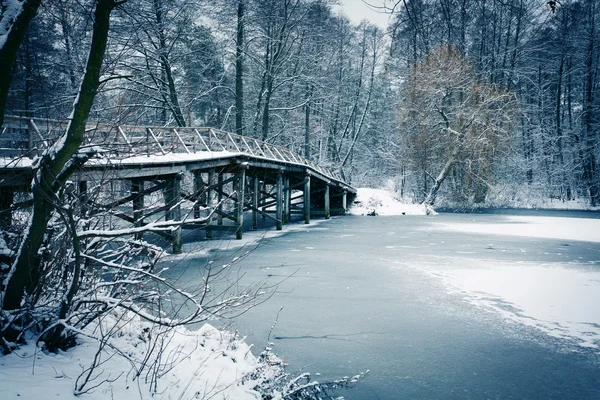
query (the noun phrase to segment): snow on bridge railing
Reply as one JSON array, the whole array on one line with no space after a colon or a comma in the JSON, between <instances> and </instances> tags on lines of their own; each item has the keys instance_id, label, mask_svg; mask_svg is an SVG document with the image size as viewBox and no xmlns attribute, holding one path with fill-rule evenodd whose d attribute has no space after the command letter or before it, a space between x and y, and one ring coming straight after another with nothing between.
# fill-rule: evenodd
<instances>
[{"instance_id":1,"label":"snow on bridge railing","mask_svg":"<svg viewBox=\"0 0 600 400\"><path fill-rule=\"evenodd\" d=\"M119 125L99 123L87 123L83 147L96 146L102 148L101 157L106 158L121 159L144 154L148 156L175 153L217 152L226 151L234 153L243 153L251 156L306 166L330 178L343 182L342 177L336 172L331 171L297 154L285 147L264 142L254 138L239 135L213 128L201 127L174 127ZM6 116L0 135L0 150L5 156L28 155L35 155L55 141L67 128L69 122L44 119L35 119Z\"/></svg>"}]
</instances>

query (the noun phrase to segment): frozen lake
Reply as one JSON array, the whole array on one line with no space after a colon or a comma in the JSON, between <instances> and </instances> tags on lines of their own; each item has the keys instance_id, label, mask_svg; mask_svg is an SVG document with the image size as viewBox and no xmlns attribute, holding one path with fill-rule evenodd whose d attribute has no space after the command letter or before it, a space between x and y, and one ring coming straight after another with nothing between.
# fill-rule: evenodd
<instances>
[{"instance_id":1,"label":"frozen lake","mask_svg":"<svg viewBox=\"0 0 600 400\"><path fill-rule=\"evenodd\" d=\"M443 214L436 216L369 217L347 216L293 230L275 238L266 239L241 262L242 284L264 281L268 284L281 283L271 299L232 321L223 321L223 326L240 331L259 353L282 306L278 321L271 334L274 350L289 363L289 371L307 370L319 381L370 370L369 376L354 389L340 394L349 399L469 399L600 399L600 221L596 213L552 212L533 216L520 214ZM193 285L198 265L204 265L204 256L198 255L189 268L173 268L183 280ZM240 249L213 253L223 262Z\"/></svg>"}]
</instances>

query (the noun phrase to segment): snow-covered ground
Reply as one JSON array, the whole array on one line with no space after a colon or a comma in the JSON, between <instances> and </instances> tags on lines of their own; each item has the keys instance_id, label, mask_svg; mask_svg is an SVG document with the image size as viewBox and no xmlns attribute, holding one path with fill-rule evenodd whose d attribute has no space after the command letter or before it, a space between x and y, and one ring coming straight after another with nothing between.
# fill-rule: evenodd
<instances>
[{"instance_id":1,"label":"snow-covered ground","mask_svg":"<svg viewBox=\"0 0 600 400\"><path fill-rule=\"evenodd\" d=\"M461 293L474 305L500 313L506 319L537 328L551 336L574 339L580 346L600 348L600 287L600 273L595 262L585 263L572 258L566 260L560 252L546 254L557 261L543 263L527 261L509 262L491 259L486 260L467 258L454 260L451 266L425 266L425 271L443 279L450 291ZM450 223L438 224L434 230L489 235L506 235L531 238L556 239L563 241L588 241L592 247L600 246L600 219L517 216L508 216L505 223ZM525 257L529 249L524 244L521 251ZM561 245L568 246L568 242Z\"/></svg>"},{"instance_id":2,"label":"snow-covered ground","mask_svg":"<svg viewBox=\"0 0 600 400\"><path fill-rule=\"evenodd\" d=\"M401 201L390 191L385 189L359 188L354 204L350 205L349 213L355 215L366 215L374 212L378 215L425 215L428 213L426 207L421 204L409 204ZM430 214L433 210L429 209Z\"/></svg>"},{"instance_id":3,"label":"snow-covered ground","mask_svg":"<svg viewBox=\"0 0 600 400\"><path fill-rule=\"evenodd\" d=\"M99 343L95 340L83 336L79 337L79 345L65 352L47 354L36 348L35 344L28 344L8 356L0 357L0 397L4 399L58 399L75 398L74 389L82 383L87 370L98 351L101 358L100 364L92 373L89 382L82 390L86 394L81 398L93 400L114 399L118 400L133 399L255 399L261 396L252 389L259 381L250 379L249 375L261 367L243 339L227 332L218 330L207 324L197 331L190 331L184 328L178 328L167 333L161 333L150 330L149 326L138 321L122 324L120 333L110 340L110 345L99 352ZM150 347L157 344L157 340L166 346L159 359L154 356L147 360L143 370L144 360ZM277 371L269 371L267 367L260 376L267 377ZM160 377L154 390L154 373ZM122 354L118 354L113 348L118 348Z\"/></svg>"}]
</instances>

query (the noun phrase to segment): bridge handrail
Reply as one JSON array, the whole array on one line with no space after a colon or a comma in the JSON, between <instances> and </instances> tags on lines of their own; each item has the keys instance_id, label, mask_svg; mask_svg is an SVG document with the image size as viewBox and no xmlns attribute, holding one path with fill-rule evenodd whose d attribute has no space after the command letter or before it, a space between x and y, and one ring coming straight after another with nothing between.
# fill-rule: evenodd
<instances>
[{"instance_id":1,"label":"bridge handrail","mask_svg":"<svg viewBox=\"0 0 600 400\"><path fill-rule=\"evenodd\" d=\"M120 160L137 155L144 154L148 157L152 155L164 155L168 153L196 153L200 151L216 152L223 151L238 153L306 166L333 180L345 182L338 173L323 167L283 146L268 143L254 138L243 136L209 127L180 127L117 125L102 123L87 123L83 146L99 146L104 150L103 154ZM11 149L23 155L33 155L38 151L46 148L58 138L68 126L68 121L7 116L0 134L0 150Z\"/></svg>"}]
</instances>

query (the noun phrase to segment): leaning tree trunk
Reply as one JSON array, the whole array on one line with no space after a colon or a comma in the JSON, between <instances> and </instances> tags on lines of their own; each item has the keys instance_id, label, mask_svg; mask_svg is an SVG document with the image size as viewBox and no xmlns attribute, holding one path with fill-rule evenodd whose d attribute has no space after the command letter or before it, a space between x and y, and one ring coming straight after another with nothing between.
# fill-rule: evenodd
<instances>
[{"instance_id":1,"label":"leaning tree trunk","mask_svg":"<svg viewBox=\"0 0 600 400\"><path fill-rule=\"evenodd\" d=\"M453 150L449 158L446 162L442 170L436 179L434 184L430 190L427 196L422 203L428 206L433 206L435 202L438 192L442 184L451 172L455 164L458 162L461 149L464 139L464 133L457 133L457 141ZM443 115L447 125L449 121Z\"/></svg>"},{"instance_id":2,"label":"leaning tree trunk","mask_svg":"<svg viewBox=\"0 0 600 400\"><path fill-rule=\"evenodd\" d=\"M34 202L32 218L14 263L8 276L2 306L6 310L14 310L20 308L25 295L35 293L40 279L40 259L38 253L43 241L49 221L55 208L54 201L57 192L82 161L82 157L74 157L83 141L86 122L93 104L95 96L100 85L100 73L108 38L110 14L114 7L121 3L114 0L97 0L94 18L93 34L85 72L78 94L74 102L73 109L66 132L56 144L46 151L39 162L32 187Z\"/></svg>"},{"instance_id":3,"label":"leaning tree trunk","mask_svg":"<svg viewBox=\"0 0 600 400\"><path fill-rule=\"evenodd\" d=\"M19 48L23 41L27 30L40 5L41 0L26 0L18 1L2 0L0 6L3 12L0 18L0 128L3 124L5 111L5 107L12 79L13 71L13 66L15 62Z\"/></svg>"},{"instance_id":4,"label":"leaning tree trunk","mask_svg":"<svg viewBox=\"0 0 600 400\"><path fill-rule=\"evenodd\" d=\"M452 170L457 161L457 158L454 158L454 152L451 158L445 163L444 167L436 179L434 184L430 190L426 198L423 202L423 204L430 206L434 205L438 192L442 184Z\"/></svg>"}]
</instances>

